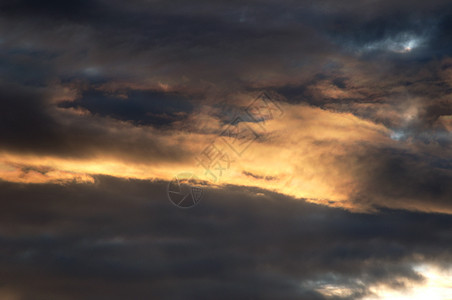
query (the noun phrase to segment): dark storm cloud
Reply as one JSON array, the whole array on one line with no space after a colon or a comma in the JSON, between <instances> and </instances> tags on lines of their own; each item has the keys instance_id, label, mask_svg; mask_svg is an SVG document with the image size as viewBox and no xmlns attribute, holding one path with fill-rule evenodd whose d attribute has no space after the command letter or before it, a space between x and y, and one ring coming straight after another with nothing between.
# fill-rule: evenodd
<instances>
[{"instance_id":1,"label":"dark storm cloud","mask_svg":"<svg viewBox=\"0 0 452 300\"><path fill-rule=\"evenodd\" d=\"M41 145L44 147L52 147L56 143L58 138L56 122L46 113L46 108L45 95L31 88L27 89L18 85L10 84L3 84L0 90L2 100L1 104L3 107L0 112L1 118L0 117L1 145L4 147L12 147L25 148L32 145Z\"/></svg>"},{"instance_id":2,"label":"dark storm cloud","mask_svg":"<svg viewBox=\"0 0 452 300\"><path fill-rule=\"evenodd\" d=\"M79 99L60 103L58 107L73 108L83 108L95 115L105 116L109 116L120 120L129 121L139 124L160 126L158 125L168 125L175 121L183 121L193 108L187 99L179 95L160 92L134 90L126 91L121 94L106 94L105 92L93 90L88 90L83 92Z\"/></svg>"},{"instance_id":3,"label":"dark storm cloud","mask_svg":"<svg viewBox=\"0 0 452 300\"><path fill-rule=\"evenodd\" d=\"M358 174L357 179L360 183L361 188L352 197L354 201L362 204L366 203L371 206L376 206L411 209L428 211L432 210L436 207L438 211L451 209L452 190L450 184L452 177L452 166L449 159L432 156L433 157L427 157L411 152L395 149L367 149L364 154L354 157L354 166L361 166L356 169Z\"/></svg>"},{"instance_id":4,"label":"dark storm cloud","mask_svg":"<svg viewBox=\"0 0 452 300\"><path fill-rule=\"evenodd\" d=\"M307 28L302 24L285 21L278 13L272 15L279 20L272 21L269 14L277 5L264 6L260 8L257 4L249 13L264 14L255 22L241 15L242 7L231 7L223 12L221 3L218 8L209 4L207 13L200 13L193 9L196 3L189 5L183 3L169 7L164 3L153 3L145 5L138 10L134 5L108 5L99 3L103 9L94 11L87 8L88 18L79 20L76 16L67 20L51 19L52 11L40 10L36 12L37 18L30 19L27 14L21 15L4 13L4 26L17 21L17 32L3 32L4 45L16 48L31 43L33 47L42 48L59 52L60 56L55 62L59 67L61 75L67 75L86 65L98 65L105 72L119 76L137 76L156 75L166 79L179 80L183 76L187 77L194 86L202 80L220 84L225 81L229 83L260 80L261 76L267 77L266 73L269 68L275 68L281 75L289 69L293 72L302 64L311 64L311 61L321 59L322 52L326 51L327 43L316 37L312 29ZM290 8L284 7L278 10L286 13ZM307 53L314 54L309 58L304 58ZM73 10L73 14L77 15L79 10Z\"/></svg>"},{"instance_id":5,"label":"dark storm cloud","mask_svg":"<svg viewBox=\"0 0 452 300\"><path fill-rule=\"evenodd\" d=\"M158 134L154 131L141 131L132 135L128 130L134 127L130 125L119 124L90 115L82 118L71 113L62 114L49 102L50 94L48 89L35 87L26 87L19 85L4 83L0 85L1 104L4 108L0 110L0 147L4 150L14 151L18 153L31 153L45 155L53 155L69 158L89 158L100 154L109 155L120 155L125 159L147 161L163 159L170 160L176 160L183 159L187 153L174 146L167 145L171 141L171 137L164 134ZM149 92L135 92L135 95L141 95L139 100L128 102L121 105L122 113L118 118L133 121L137 117L137 104L150 109L141 111L145 116L148 112L156 114L152 120L158 120L158 113L162 114L161 120L168 122L175 121L164 117L161 105L157 110L151 111L155 104L145 104L149 101L156 101L144 96L158 95L162 98L171 99L172 96ZM96 103L91 103L94 114L105 114L109 112L114 117L118 109L114 107L103 107L99 101L96 112ZM189 107L189 104L183 104L182 107ZM172 109L167 112L171 113Z\"/></svg>"},{"instance_id":6,"label":"dark storm cloud","mask_svg":"<svg viewBox=\"0 0 452 300\"><path fill-rule=\"evenodd\" d=\"M64 19L72 21L78 20L83 16L90 16L94 9L99 14L97 1L82 0L62 2L55 0L47 0L38 2L30 0L13 0L11 1L3 1L0 5L0 11L3 16L26 17L45 17L53 19Z\"/></svg>"},{"instance_id":7,"label":"dark storm cloud","mask_svg":"<svg viewBox=\"0 0 452 300\"><path fill-rule=\"evenodd\" d=\"M47 81L54 71L54 66L49 62L56 54L48 52L30 49L11 49L0 52L0 73L3 80L7 78L11 82L18 84L23 84L35 86L42 86L47 84Z\"/></svg>"},{"instance_id":8,"label":"dark storm cloud","mask_svg":"<svg viewBox=\"0 0 452 300\"><path fill-rule=\"evenodd\" d=\"M206 198L197 208L189 211L176 209L167 201L164 182L127 181L106 177L98 177L94 185L24 185L1 183L0 238L3 288L17 292L21 299L78 299L118 299L148 297L164 299L229 299L233 298L282 299L326 299L314 290L323 284L335 284L351 288L355 293L350 299L366 294L369 286L376 283L385 283L398 288L404 278L420 283L422 279L412 268L415 263L452 263L449 250L451 244L450 233L451 219L447 216L388 211L375 215L351 214L339 209L325 208L261 190L230 186L222 190L206 190Z\"/></svg>"}]
</instances>

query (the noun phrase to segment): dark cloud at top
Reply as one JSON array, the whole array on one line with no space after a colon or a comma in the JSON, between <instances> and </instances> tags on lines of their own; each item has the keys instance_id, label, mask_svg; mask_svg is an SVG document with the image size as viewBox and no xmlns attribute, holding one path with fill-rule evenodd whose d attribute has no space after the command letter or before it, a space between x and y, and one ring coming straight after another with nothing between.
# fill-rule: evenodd
<instances>
[{"instance_id":1,"label":"dark cloud at top","mask_svg":"<svg viewBox=\"0 0 452 300\"><path fill-rule=\"evenodd\" d=\"M127 2L79 1L56 4L50 1L31 4L26 1L4 2L3 17L5 28L12 22L16 24L16 30L3 32L3 46L14 49L35 48L58 54L49 62L56 65L56 76L73 76L86 69L95 68L104 76L135 79L155 77L159 79L181 83L185 80L192 86L200 85L200 80L233 89L265 84L278 85L303 83L333 60L341 60L345 57L374 58L386 64L393 64L411 57L410 63L449 53L447 13L451 10L444 1L434 1L427 3L393 3L381 1L366 5L353 1L341 7L330 1L315 2L271 1L242 3L194 1L190 2L137 1ZM419 39L420 46L407 56L398 54L394 56L380 55L374 51L389 54L403 46L411 37ZM367 46L373 54L362 57ZM53 16L68 16L62 20Z\"/></svg>"},{"instance_id":2,"label":"dark cloud at top","mask_svg":"<svg viewBox=\"0 0 452 300\"><path fill-rule=\"evenodd\" d=\"M79 21L83 20L83 16L88 16L93 17L93 9L96 13L100 13L99 6L97 1L81 0L64 2L52 0L48 0L39 2L28 0L13 0L11 1L3 1L0 4L0 9L3 16L26 17L44 17L58 20L61 19L65 19L69 21Z\"/></svg>"}]
</instances>

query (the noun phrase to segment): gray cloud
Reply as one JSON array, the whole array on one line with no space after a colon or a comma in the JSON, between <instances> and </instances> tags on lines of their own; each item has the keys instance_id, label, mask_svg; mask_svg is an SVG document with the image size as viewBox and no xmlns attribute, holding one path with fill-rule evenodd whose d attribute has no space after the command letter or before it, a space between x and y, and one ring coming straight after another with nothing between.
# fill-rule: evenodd
<instances>
[{"instance_id":1,"label":"gray cloud","mask_svg":"<svg viewBox=\"0 0 452 300\"><path fill-rule=\"evenodd\" d=\"M325 299L316 289L324 282L352 288L355 299L367 293L370 284L385 283L396 288L405 279L416 282L422 281L422 277L411 268L418 263L450 263L450 217L398 211L386 211L376 215L354 214L338 209L322 207L261 190L230 186L221 190L206 190L206 198L197 208L188 211L175 209L166 198L164 182L127 181L108 177L98 177L94 185L24 185L1 183L1 251L3 287L18 292L21 299L43 299L48 298L73 299L82 297L88 299L116 299L144 297L171 299L243 298L274 299Z\"/></svg>"}]
</instances>

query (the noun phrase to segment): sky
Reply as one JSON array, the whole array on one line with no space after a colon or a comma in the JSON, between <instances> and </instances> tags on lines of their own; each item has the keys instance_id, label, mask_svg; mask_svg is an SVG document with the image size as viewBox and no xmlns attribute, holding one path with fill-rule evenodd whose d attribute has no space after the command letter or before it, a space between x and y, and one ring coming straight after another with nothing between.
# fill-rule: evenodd
<instances>
[{"instance_id":1,"label":"sky","mask_svg":"<svg viewBox=\"0 0 452 300\"><path fill-rule=\"evenodd\" d=\"M0 263L0 300L144 299L219 299L384 300L413 299L452 300L452 5L450 1L328 0L171 0L67 0L1 0L0 5Z\"/></svg>"}]
</instances>

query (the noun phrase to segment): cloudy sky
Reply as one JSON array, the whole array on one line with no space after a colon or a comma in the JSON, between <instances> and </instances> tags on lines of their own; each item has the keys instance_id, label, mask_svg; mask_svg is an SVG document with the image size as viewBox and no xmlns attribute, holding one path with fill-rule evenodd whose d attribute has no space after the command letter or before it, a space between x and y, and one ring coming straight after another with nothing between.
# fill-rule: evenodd
<instances>
[{"instance_id":1,"label":"cloudy sky","mask_svg":"<svg viewBox=\"0 0 452 300\"><path fill-rule=\"evenodd\" d=\"M413 299L452 300L452 5L450 1L328 0L228 0L86 0L70 1L0 0L0 290L0 300L133 299L227 299L376 300Z\"/></svg>"}]
</instances>

